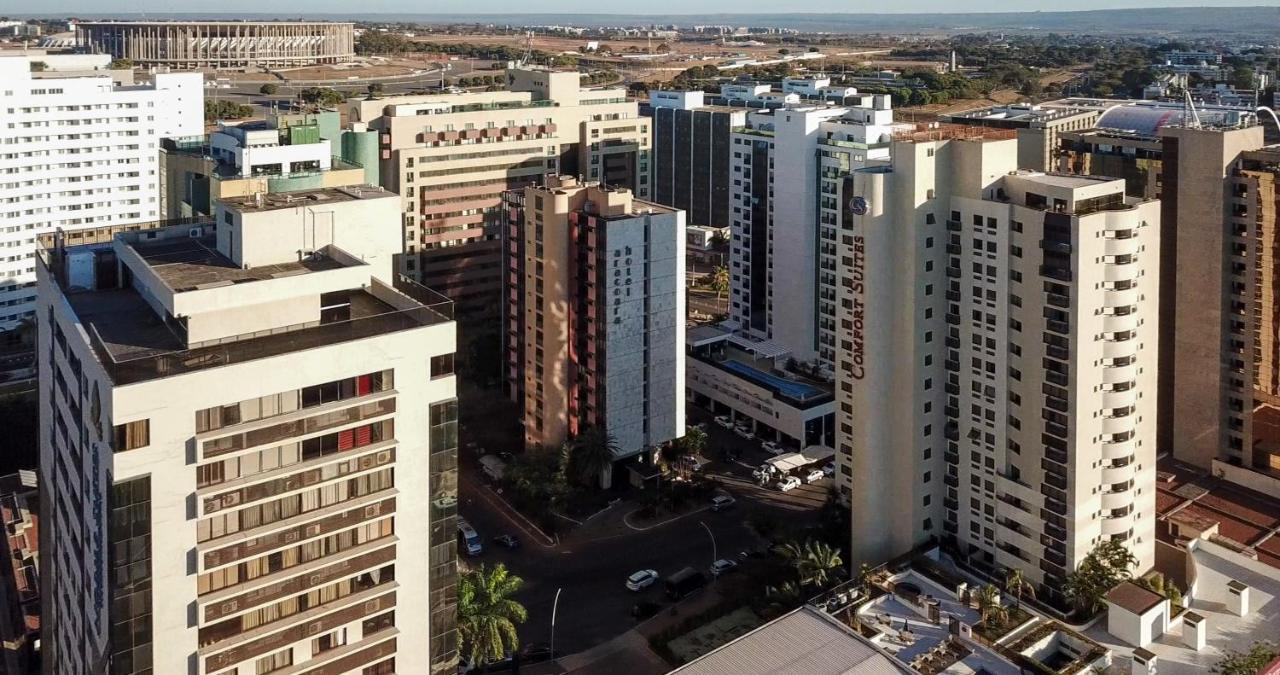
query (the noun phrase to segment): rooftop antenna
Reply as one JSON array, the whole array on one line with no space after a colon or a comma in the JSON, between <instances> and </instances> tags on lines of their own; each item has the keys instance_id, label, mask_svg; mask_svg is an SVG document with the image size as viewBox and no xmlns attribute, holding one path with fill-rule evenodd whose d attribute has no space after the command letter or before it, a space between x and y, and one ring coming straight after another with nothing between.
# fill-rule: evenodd
<instances>
[{"instance_id":1,"label":"rooftop antenna","mask_svg":"<svg viewBox=\"0 0 1280 675\"><path fill-rule=\"evenodd\" d=\"M1186 128L1197 129L1202 128L1200 119L1196 110L1189 90L1184 90L1184 110L1183 123Z\"/></svg>"},{"instance_id":2,"label":"rooftop antenna","mask_svg":"<svg viewBox=\"0 0 1280 675\"><path fill-rule=\"evenodd\" d=\"M519 64L522 67L529 65L531 63L533 50L532 45L533 31L526 31L525 38L524 50L520 59Z\"/></svg>"}]
</instances>

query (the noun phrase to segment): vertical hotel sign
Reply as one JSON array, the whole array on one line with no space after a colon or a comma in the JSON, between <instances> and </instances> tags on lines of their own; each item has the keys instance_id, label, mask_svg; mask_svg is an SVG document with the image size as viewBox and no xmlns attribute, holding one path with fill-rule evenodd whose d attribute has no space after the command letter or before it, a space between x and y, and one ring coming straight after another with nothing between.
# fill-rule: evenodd
<instances>
[{"instance_id":1,"label":"vertical hotel sign","mask_svg":"<svg viewBox=\"0 0 1280 675\"><path fill-rule=\"evenodd\" d=\"M849 374L855 381L865 378L865 325L866 291L865 284L866 250L861 219L869 213L870 205L865 197L855 194L854 176L846 176L843 180L842 196L846 199L843 210L844 221L841 228L852 235L852 263L843 282L851 294L852 331L851 336L852 348L850 352L851 360Z\"/></svg>"}]
</instances>

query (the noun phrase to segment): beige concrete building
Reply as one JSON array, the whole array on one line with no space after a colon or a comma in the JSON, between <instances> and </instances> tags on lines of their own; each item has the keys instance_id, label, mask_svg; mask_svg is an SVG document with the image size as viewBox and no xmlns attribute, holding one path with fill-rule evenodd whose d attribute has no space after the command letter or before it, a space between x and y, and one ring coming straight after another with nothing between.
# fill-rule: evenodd
<instances>
[{"instance_id":1,"label":"beige concrete building","mask_svg":"<svg viewBox=\"0 0 1280 675\"><path fill-rule=\"evenodd\" d=\"M500 289L502 254L500 247L503 191L540 183L544 176L567 175L628 189L639 198L649 197L650 119L639 117L636 103L627 101L624 88L587 89L580 86L580 73L534 69L508 70L508 91L380 97L372 100L354 99L346 103L349 120L381 132L381 185L402 195L404 255L400 270L456 300L461 321L472 315L495 318Z\"/></svg>"},{"instance_id":2,"label":"beige concrete building","mask_svg":"<svg viewBox=\"0 0 1280 675\"><path fill-rule=\"evenodd\" d=\"M1043 599L1060 600L1061 581L1097 543L1108 538L1126 543L1147 570L1154 557L1159 203L1125 196L1123 181L1018 171L1017 144L1006 130L942 127L895 137L889 162L853 171L842 183L839 199L846 207L840 226L840 341L837 363L837 423L841 479L852 489L853 564L882 562L934 537L952 543L969 564L995 572L1005 568L1021 569Z\"/></svg>"},{"instance_id":3,"label":"beige concrete building","mask_svg":"<svg viewBox=\"0 0 1280 675\"><path fill-rule=\"evenodd\" d=\"M523 407L526 446L554 447L590 428L602 429L616 440L618 461L642 453L684 434L685 300L684 212L634 198L629 190L553 176L543 186L529 187L508 196L509 224L505 323L507 348L505 373L509 395Z\"/></svg>"},{"instance_id":4,"label":"beige concrete building","mask_svg":"<svg viewBox=\"0 0 1280 675\"><path fill-rule=\"evenodd\" d=\"M979 109L941 116L944 120L952 123L1015 130L1018 138L1018 167L1040 171L1054 170L1061 133L1091 129L1097 123L1101 111L1072 105L1069 100L1040 104L1021 103Z\"/></svg>"},{"instance_id":5,"label":"beige concrete building","mask_svg":"<svg viewBox=\"0 0 1280 675\"><path fill-rule=\"evenodd\" d=\"M452 371L455 336L448 300L394 274L399 198L378 188L367 186L223 201L211 222L105 235L72 247L54 239L39 263L41 474L43 621L57 629L45 633L42 651L45 673L394 673L453 673L456 666L456 386Z\"/></svg>"},{"instance_id":6,"label":"beige concrete building","mask_svg":"<svg viewBox=\"0 0 1280 675\"><path fill-rule=\"evenodd\" d=\"M85 21L75 23L76 44L78 51L109 54L115 58L128 58L138 65L184 68L227 68L293 66L347 62L355 57L354 23L279 21L113 21L97 22Z\"/></svg>"}]
</instances>

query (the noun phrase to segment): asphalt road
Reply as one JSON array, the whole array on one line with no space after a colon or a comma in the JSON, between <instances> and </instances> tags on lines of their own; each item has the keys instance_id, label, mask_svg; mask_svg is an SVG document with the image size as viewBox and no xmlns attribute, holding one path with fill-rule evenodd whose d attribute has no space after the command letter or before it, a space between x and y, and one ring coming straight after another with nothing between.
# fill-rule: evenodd
<instances>
[{"instance_id":1,"label":"asphalt road","mask_svg":"<svg viewBox=\"0 0 1280 675\"><path fill-rule=\"evenodd\" d=\"M503 562L526 582L517 597L529 612L529 619L520 629L522 643L550 643L552 609L557 589L562 589L556 616L555 649L562 654L579 652L602 643L634 627L630 609L641 599L668 605L659 583L637 594L624 587L626 576L639 569L654 569L664 577L690 565L704 571L716 557L732 557L740 551L758 550L764 543L745 525L754 515L769 514L779 525L778 537L812 524L826 497L826 480L785 493L754 485L749 471L770 455L759 449L758 442L748 441L708 423L712 463L705 471L721 480L737 501L734 509L719 513L704 509L664 524L635 523L651 528L636 532L625 525L621 516L638 508L634 502L625 501L566 535L562 541L549 547L521 529L520 521L477 480L473 457L464 457L460 465L461 513L485 539L485 553L466 561L470 564ZM515 552L500 548L492 538L507 533L518 534L523 546ZM736 462L723 461L721 448L731 448L740 456ZM691 407L691 423L709 415Z\"/></svg>"},{"instance_id":2,"label":"asphalt road","mask_svg":"<svg viewBox=\"0 0 1280 675\"><path fill-rule=\"evenodd\" d=\"M687 307L687 312L691 313L695 311L701 314L710 315L726 314L728 310L728 297L717 299L713 293L693 289L689 289L686 295Z\"/></svg>"}]
</instances>

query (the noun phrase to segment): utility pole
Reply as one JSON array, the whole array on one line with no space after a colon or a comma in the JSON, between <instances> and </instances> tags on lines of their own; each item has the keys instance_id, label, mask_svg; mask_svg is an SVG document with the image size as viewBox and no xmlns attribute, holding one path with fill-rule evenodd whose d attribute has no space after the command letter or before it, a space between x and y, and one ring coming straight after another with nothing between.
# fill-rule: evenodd
<instances>
[{"instance_id":1,"label":"utility pole","mask_svg":"<svg viewBox=\"0 0 1280 675\"><path fill-rule=\"evenodd\" d=\"M553 602L553 609L551 617L550 653L552 660L554 660L556 654L554 649L555 643L555 627L556 615L558 607L558 601L563 587L558 588Z\"/></svg>"}]
</instances>

